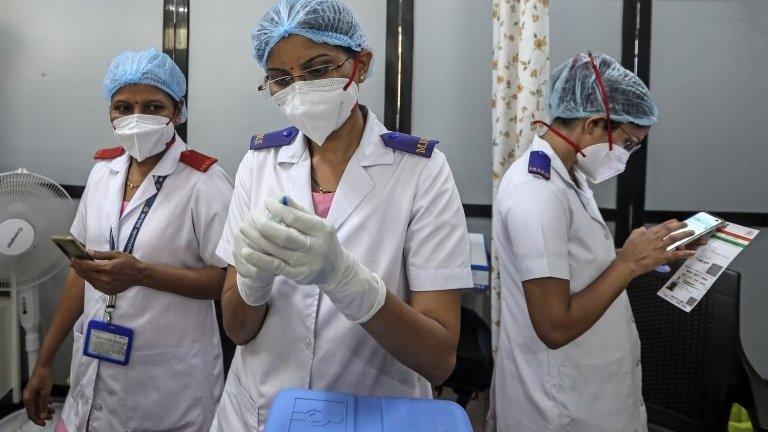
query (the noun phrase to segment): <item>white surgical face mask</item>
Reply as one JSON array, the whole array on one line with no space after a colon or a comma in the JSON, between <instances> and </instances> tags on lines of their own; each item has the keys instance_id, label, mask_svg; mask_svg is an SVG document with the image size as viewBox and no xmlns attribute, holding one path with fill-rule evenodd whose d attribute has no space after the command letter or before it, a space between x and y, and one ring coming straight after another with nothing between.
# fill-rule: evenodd
<instances>
[{"instance_id":1,"label":"white surgical face mask","mask_svg":"<svg viewBox=\"0 0 768 432\"><path fill-rule=\"evenodd\" d=\"M167 143L171 140L175 133L174 126L168 118L160 116L139 114L135 114L115 119L112 124L117 143L126 150L126 152L140 162L149 157L157 154L164 150Z\"/></svg>"},{"instance_id":2,"label":"white surgical face mask","mask_svg":"<svg viewBox=\"0 0 768 432\"><path fill-rule=\"evenodd\" d=\"M349 117L353 108L358 101L359 89L355 82L350 82L348 78L331 78L312 81L298 81L273 96L272 100L291 123L318 145L322 146L330 134L341 126ZM348 88L344 89L348 82Z\"/></svg>"},{"instance_id":3,"label":"white surgical face mask","mask_svg":"<svg viewBox=\"0 0 768 432\"><path fill-rule=\"evenodd\" d=\"M611 150L608 143L599 143L582 149L583 156L579 155L577 161L578 168L585 174L588 179L594 183L599 183L618 175L624 171L630 154L629 152L619 145L613 145Z\"/></svg>"}]
</instances>

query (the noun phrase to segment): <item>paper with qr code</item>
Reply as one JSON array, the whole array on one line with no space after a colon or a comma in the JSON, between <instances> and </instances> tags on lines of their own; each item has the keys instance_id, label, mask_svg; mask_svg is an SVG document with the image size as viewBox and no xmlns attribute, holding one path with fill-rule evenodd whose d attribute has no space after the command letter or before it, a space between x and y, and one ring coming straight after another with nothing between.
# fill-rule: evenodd
<instances>
[{"instance_id":1,"label":"paper with qr code","mask_svg":"<svg viewBox=\"0 0 768 432\"><path fill-rule=\"evenodd\" d=\"M696 254L687 260L658 293L658 295L686 312L690 312L704 296L724 270L732 261L758 234L758 230L729 223L725 226L716 230L709 238L709 242L698 249Z\"/></svg>"}]
</instances>

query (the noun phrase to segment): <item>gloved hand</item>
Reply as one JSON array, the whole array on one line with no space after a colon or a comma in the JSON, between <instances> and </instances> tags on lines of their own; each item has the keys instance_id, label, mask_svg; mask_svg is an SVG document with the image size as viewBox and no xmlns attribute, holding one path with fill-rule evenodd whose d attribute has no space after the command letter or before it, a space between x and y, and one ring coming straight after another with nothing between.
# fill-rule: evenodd
<instances>
[{"instance_id":1,"label":"gloved hand","mask_svg":"<svg viewBox=\"0 0 768 432\"><path fill-rule=\"evenodd\" d=\"M310 213L289 198L285 206L274 199L266 199L265 206L271 217L254 216L253 226L259 235L244 233L254 250L244 251L244 256L254 267L269 269L275 274L281 275L303 285L314 284L334 303L341 313L351 321L360 323L368 320L383 306L386 295L386 287L379 277L368 270L340 245L334 228L328 221Z\"/></svg>"},{"instance_id":2,"label":"gloved hand","mask_svg":"<svg viewBox=\"0 0 768 432\"><path fill-rule=\"evenodd\" d=\"M254 220L260 217L254 214L249 216L244 220L234 238L234 249L233 253L237 272L237 286L241 296L246 303L252 306L257 306L262 305L268 301L271 293L271 289L275 278L275 275L265 268L260 268L247 260L247 252L252 251L253 247L249 243L249 238L258 239L261 237L254 225Z\"/></svg>"}]
</instances>

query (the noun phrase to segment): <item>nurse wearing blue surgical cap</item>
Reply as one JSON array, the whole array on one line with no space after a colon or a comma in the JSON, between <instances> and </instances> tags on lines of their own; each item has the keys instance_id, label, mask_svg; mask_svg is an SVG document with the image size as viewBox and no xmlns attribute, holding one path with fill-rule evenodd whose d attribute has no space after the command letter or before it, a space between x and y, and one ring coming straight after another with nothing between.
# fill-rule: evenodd
<instances>
[{"instance_id":1,"label":"nurse wearing blue surgical cap","mask_svg":"<svg viewBox=\"0 0 768 432\"><path fill-rule=\"evenodd\" d=\"M460 290L472 286L466 225L458 193L444 155L435 146L438 141L386 130L370 109L358 103L358 93L370 75L372 53L362 28L348 7L338 0L280 0L266 12L253 33L254 56L266 73L260 88L269 103L286 116L289 128L255 135L239 168L227 223L217 253L230 264L221 299L225 331L238 345L212 431L262 430L276 393L287 388L317 389L376 396L431 397L431 384L441 384L454 368L459 329Z\"/></svg>"},{"instance_id":2,"label":"nurse wearing blue surgical cap","mask_svg":"<svg viewBox=\"0 0 768 432\"><path fill-rule=\"evenodd\" d=\"M622 173L629 156L637 149L658 117L657 106L644 82L606 55L579 54L552 72L548 111L553 120L546 133L535 137L528 151L513 163L502 179L494 208L494 248L498 251L501 283L500 335L492 395L498 431L555 432L647 432L647 420L641 392L640 343L625 288L633 278L670 261L690 257L694 252L686 250L667 251L667 247L693 233L674 219L656 227L635 229L620 251L614 249L614 240L599 211L588 182L598 183Z\"/></svg>"},{"instance_id":3,"label":"nurse wearing blue surgical cap","mask_svg":"<svg viewBox=\"0 0 768 432\"><path fill-rule=\"evenodd\" d=\"M73 259L62 297L23 396L29 418L42 427L51 417L49 398L52 382L51 361L72 328L74 333L69 392L57 431L166 431L170 430L201 431L209 429L223 385L221 349L213 300L219 298L227 264L214 253L223 228L232 190L231 181L213 158L190 149L175 132L174 126L186 119L183 96L186 88L184 75L168 56L153 49L142 52L123 52L111 62L104 83L104 98L108 102L110 125L119 146L98 150L70 234L86 246L94 260Z\"/></svg>"}]
</instances>

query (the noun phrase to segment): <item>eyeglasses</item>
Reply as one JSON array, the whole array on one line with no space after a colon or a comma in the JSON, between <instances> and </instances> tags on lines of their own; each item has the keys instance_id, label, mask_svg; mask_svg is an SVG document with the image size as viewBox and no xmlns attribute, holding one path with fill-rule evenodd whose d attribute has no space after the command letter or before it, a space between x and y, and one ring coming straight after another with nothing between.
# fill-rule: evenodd
<instances>
[{"instance_id":1,"label":"eyeglasses","mask_svg":"<svg viewBox=\"0 0 768 432\"><path fill-rule=\"evenodd\" d=\"M259 92L262 92L265 96L269 97L288 87L297 80L310 81L331 77L332 72L340 68L343 64L353 58L349 55L346 59L334 65L330 64L323 65L311 68L303 71L297 75L288 75L276 77L268 75L265 77L264 81L258 88Z\"/></svg>"},{"instance_id":2,"label":"eyeglasses","mask_svg":"<svg viewBox=\"0 0 768 432\"><path fill-rule=\"evenodd\" d=\"M621 124L617 124L618 128L628 136L628 142L623 143L623 148L631 154L640 148L642 141L634 136L625 129Z\"/></svg>"}]
</instances>

